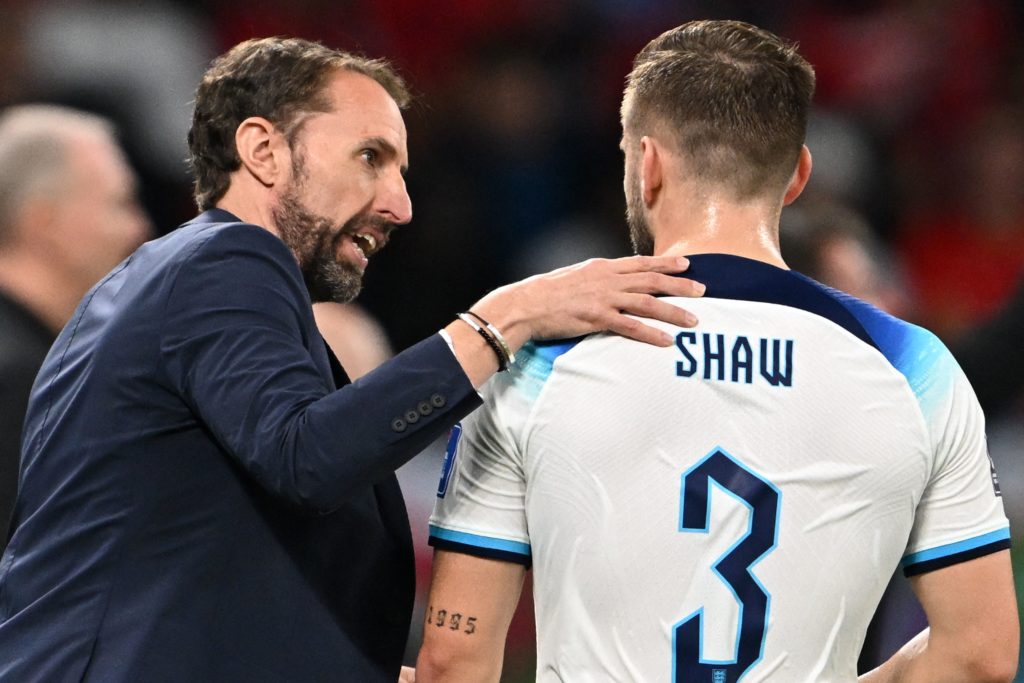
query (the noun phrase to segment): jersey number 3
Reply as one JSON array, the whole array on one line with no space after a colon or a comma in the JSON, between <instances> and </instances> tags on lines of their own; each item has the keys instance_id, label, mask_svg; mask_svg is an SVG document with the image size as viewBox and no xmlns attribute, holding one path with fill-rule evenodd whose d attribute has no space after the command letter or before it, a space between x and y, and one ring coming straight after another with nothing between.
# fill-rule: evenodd
<instances>
[{"instance_id":1,"label":"jersey number 3","mask_svg":"<svg viewBox=\"0 0 1024 683\"><path fill-rule=\"evenodd\" d=\"M716 449L682 475L680 500L680 533L709 533L712 479L720 489L745 505L749 511L747 532L732 545L714 564L712 569L733 594L739 606L739 622L734 655L730 660L713 661L703 658L702 645L704 606L675 624L673 646L673 682L678 683L736 683L763 657L770 600L770 595L753 574L753 567L776 547L781 497L778 489L722 450Z\"/></svg>"}]
</instances>

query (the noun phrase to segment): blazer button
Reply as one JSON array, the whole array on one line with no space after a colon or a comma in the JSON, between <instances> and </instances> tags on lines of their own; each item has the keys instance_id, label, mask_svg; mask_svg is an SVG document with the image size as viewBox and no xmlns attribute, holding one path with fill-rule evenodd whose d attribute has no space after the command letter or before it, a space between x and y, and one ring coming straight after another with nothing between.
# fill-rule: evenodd
<instances>
[{"instance_id":1,"label":"blazer button","mask_svg":"<svg viewBox=\"0 0 1024 683\"><path fill-rule=\"evenodd\" d=\"M418 404L417 408L421 416L426 416L430 415L433 411L433 407L428 401L422 401Z\"/></svg>"},{"instance_id":2,"label":"blazer button","mask_svg":"<svg viewBox=\"0 0 1024 683\"><path fill-rule=\"evenodd\" d=\"M445 396L438 393L436 393L430 397L430 403L436 408L440 408L445 406L447 402Z\"/></svg>"},{"instance_id":3,"label":"blazer button","mask_svg":"<svg viewBox=\"0 0 1024 683\"><path fill-rule=\"evenodd\" d=\"M415 410L408 410L405 415L405 419L409 424L413 424L417 422L420 418L419 413Z\"/></svg>"},{"instance_id":4,"label":"blazer button","mask_svg":"<svg viewBox=\"0 0 1024 683\"><path fill-rule=\"evenodd\" d=\"M395 418L391 423L391 427L393 431L400 433L406 430L407 426L406 422L401 418Z\"/></svg>"}]
</instances>

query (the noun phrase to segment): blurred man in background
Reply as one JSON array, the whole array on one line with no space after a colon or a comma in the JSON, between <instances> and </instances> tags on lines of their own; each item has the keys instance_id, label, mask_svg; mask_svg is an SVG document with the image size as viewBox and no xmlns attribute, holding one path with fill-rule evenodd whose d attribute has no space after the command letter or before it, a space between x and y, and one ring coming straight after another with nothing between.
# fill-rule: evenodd
<instances>
[{"instance_id":1,"label":"blurred man in background","mask_svg":"<svg viewBox=\"0 0 1024 683\"><path fill-rule=\"evenodd\" d=\"M377 319L362 307L354 302L344 304L333 302L320 302L313 306L314 315L318 329L328 345L337 357L349 378L355 380L371 371L393 356L393 349L385 331Z\"/></svg>"},{"instance_id":2,"label":"blurred man in background","mask_svg":"<svg viewBox=\"0 0 1024 683\"><path fill-rule=\"evenodd\" d=\"M115 139L113 126L103 118L75 110L47 105L27 105L9 108L0 117L0 552L6 544L8 522L16 493L22 424L32 383L48 349L86 291L144 240L151 228L137 202L135 177Z\"/></svg>"}]
</instances>

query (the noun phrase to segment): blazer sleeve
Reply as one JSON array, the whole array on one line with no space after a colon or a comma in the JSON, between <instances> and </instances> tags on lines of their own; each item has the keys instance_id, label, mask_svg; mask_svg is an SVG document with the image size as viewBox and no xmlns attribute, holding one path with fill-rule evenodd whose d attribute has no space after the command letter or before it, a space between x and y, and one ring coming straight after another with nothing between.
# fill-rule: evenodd
<instances>
[{"instance_id":1,"label":"blazer sleeve","mask_svg":"<svg viewBox=\"0 0 1024 683\"><path fill-rule=\"evenodd\" d=\"M183 399L222 448L268 491L301 506L327 513L343 504L351 492L383 479L480 404L479 397L443 339L436 334L405 351L356 382L334 391L315 363L310 348L323 342L312 329L309 299L293 256L279 239L262 228L241 224L220 230L195 248L178 272L168 294L161 338L161 363L168 385Z\"/></svg>"}]
</instances>

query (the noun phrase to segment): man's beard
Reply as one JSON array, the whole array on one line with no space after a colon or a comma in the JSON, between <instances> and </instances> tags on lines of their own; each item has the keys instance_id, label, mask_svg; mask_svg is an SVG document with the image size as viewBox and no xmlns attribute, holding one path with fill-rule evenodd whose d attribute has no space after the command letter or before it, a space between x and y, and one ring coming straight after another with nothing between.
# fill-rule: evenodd
<instances>
[{"instance_id":1,"label":"man's beard","mask_svg":"<svg viewBox=\"0 0 1024 683\"><path fill-rule=\"evenodd\" d=\"M294 184L286 191L273 211L273 219L282 240L295 254L312 302L327 302L346 303L355 299L362 289L362 271L350 262L339 260L336 255L339 241L345 236L353 234L357 224L366 223L367 217L360 215L353 217L338 231L334 231L334 222L307 209L300 197Z\"/></svg>"},{"instance_id":2,"label":"man's beard","mask_svg":"<svg viewBox=\"0 0 1024 683\"><path fill-rule=\"evenodd\" d=\"M646 214L646 208L642 200L639 178L635 168L626 169L627 182L626 197L626 215L630 238L634 253L638 255L651 256L654 252L654 240Z\"/></svg>"}]
</instances>

